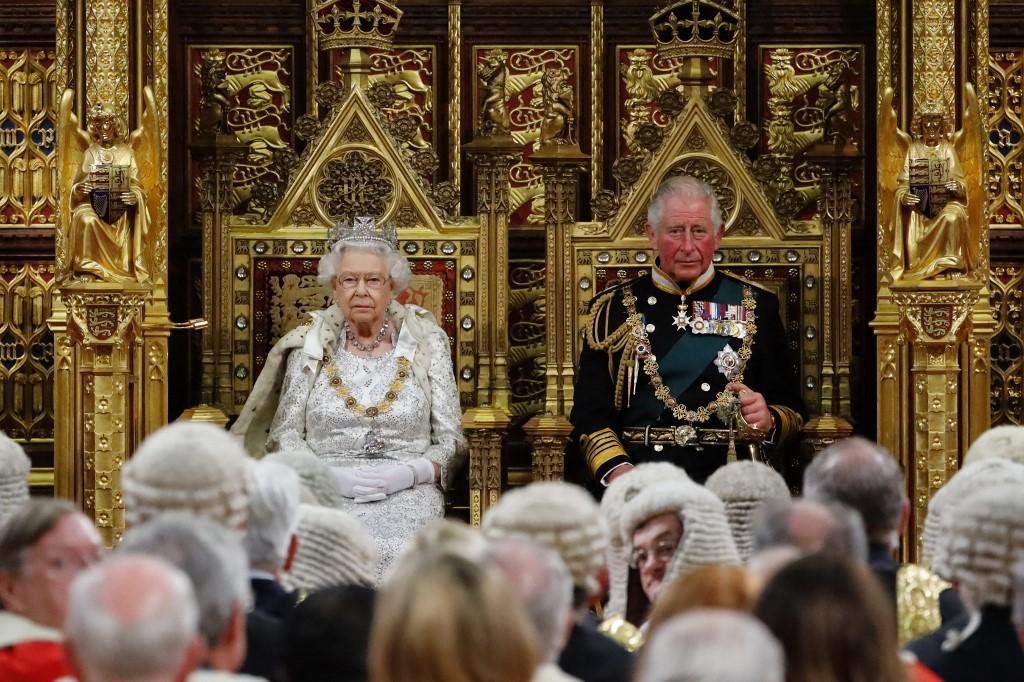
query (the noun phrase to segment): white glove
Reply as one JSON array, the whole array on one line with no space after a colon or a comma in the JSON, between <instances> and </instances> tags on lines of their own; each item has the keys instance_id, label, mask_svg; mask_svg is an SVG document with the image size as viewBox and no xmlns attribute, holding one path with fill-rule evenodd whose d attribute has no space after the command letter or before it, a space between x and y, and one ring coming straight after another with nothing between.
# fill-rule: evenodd
<instances>
[{"instance_id":1,"label":"white glove","mask_svg":"<svg viewBox=\"0 0 1024 682\"><path fill-rule=\"evenodd\" d=\"M363 469L336 467L331 467L331 471L343 496L356 499L380 495L379 499L383 499L386 495L384 481L377 477L367 476L367 470Z\"/></svg>"},{"instance_id":2,"label":"white glove","mask_svg":"<svg viewBox=\"0 0 1024 682\"><path fill-rule=\"evenodd\" d=\"M379 501L387 495L422 484L434 482L434 464L425 458L419 458L408 462L382 464L362 469L361 473L369 479L380 480L383 484L383 494L373 493L356 497L355 501L359 503L364 502Z\"/></svg>"}]
</instances>

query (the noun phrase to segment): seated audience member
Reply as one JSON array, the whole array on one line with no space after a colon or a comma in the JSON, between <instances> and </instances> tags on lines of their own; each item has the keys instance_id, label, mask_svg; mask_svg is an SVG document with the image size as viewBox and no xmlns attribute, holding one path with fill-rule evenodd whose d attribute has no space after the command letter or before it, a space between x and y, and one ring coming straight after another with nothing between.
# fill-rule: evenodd
<instances>
[{"instance_id":1,"label":"seated audience member","mask_svg":"<svg viewBox=\"0 0 1024 682\"><path fill-rule=\"evenodd\" d=\"M1013 567L1024 561L1024 496L1019 485L975 491L961 502L944 522L935 550L933 569L941 577L957 585L968 611L932 633L909 644L907 648L918 660L947 682L976 682L1024 680L1024 655L1011 619Z\"/></svg>"},{"instance_id":2,"label":"seated audience member","mask_svg":"<svg viewBox=\"0 0 1024 682\"><path fill-rule=\"evenodd\" d=\"M381 682L530 682L542 659L536 635L520 600L509 597L511 588L496 567L474 562L451 553L417 553L401 560L378 595L370 642L370 680Z\"/></svg>"},{"instance_id":3,"label":"seated audience member","mask_svg":"<svg viewBox=\"0 0 1024 682\"><path fill-rule=\"evenodd\" d=\"M0 431L0 527L6 519L29 499L28 477L31 469L31 463L20 444L7 437L4 433Z\"/></svg>"},{"instance_id":4,"label":"seated audience member","mask_svg":"<svg viewBox=\"0 0 1024 682\"><path fill-rule=\"evenodd\" d=\"M281 652L281 627L277 620L256 612L246 615L251 599L248 575L248 560L238 535L212 521L172 511L129 530L118 551L122 554L139 554L161 558L182 571L191 581L199 610L199 630L204 644L202 666L229 674L239 670L273 679L280 679Z\"/></svg>"},{"instance_id":5,"label":"seated audience member","mask_svg":"<svg viewBox=\"0 0 1024 682\"><path fill-rule=\"evenodd\" d=\"M370 630L373 622L375 593L371 588L353 585L326 588L311 594L288 613L285 622L285 659L289 679L295 682L366 682L368 678L367 662Z\"/></svg>"},{"instance_id":6,"label":"seated audience member","mask_svg":"<svg viewBox=\"0 0 1024 682\"><path fill-rule=\"evenodd\" d=\"M947 519L955 515L955 508L964 500L978 492L992 489L1004 485L1014 485L1024 491L1024 465L1002 458L982 458L965 465L950 478L933 496L929 502L922 538L921 563L926 566L931 566L938 545L944 532L944 526Z\"/></svg>"},{"instance_id":7,"label":"seated audience member","mask_svg":"<svg viewBox=\"0 0 1024 682\"><path fill-rule=\"evenodd\" d=\"M565 674L557 666L557 661L566 642L573 623L572 612L573 580L562 559L552 551L524 538L511 537L493 542L489 552L490 561L500 569L516 593L521 598L537 634L543 662L531 682L571 682L578 679Z\"/></svg>"},{"instance_id":8,"label":"seated audience member","mask_svg":"<svg viewBox=\"0 0 1024 682\"><path fill-rule=\"evenodd\" d=\"M664 584L697 566L720 564L739 564L739 559L721 500L706 488L687 479L673 479L646 485L627 494L627 502L622 508L619 528L615 529L630 549L630 567L636 571L643 595L629 595L626 617L635 623L646 619Z\"/></svg>"},{"instance_id":9,"label":"seated audience member","mask_svg":"<svg viewBox=\"0 0 1024 682\"><path fill-rule=\"evenodd\" d=\"M647 633L649 637L665 622L681 614L700 609L720 609L750 613L759 594L761 586L759 579L740 566L720 565L710 565L697 567L677 577L662 589L649 618Z\"/></svg>"},{"instance_id":10,"label":"seated audience member","mask_svg":"<svg viewBox=\"0 0 1024 682\"><path fill-rule=\"evenodd\" d=\"M485 537L492 541L511 536L524 536L552 550L559 555L572 575L574 584L574 623L567 643L558 662L563 672L587 682L600 682L631 679L633 657L621 646L598 630L596 617L588 610L589 606L600 601L607 543L607 531L597 503L583 488L563 482L538 482L505 493L483 518L482 529Z\"/></svg>"},{"instance_id":11,"label":"seated audience member","mask_svg":"<svg viewBox=\"0 0 1024 682\"><path fill-rule=\"evenodd\" d=\"M281 463L298 473L302 487L302 503L335 508L339 508L342 503L342 496L330 467L321 459L312 453L298 450L284 450L266 455L261 461Z\"/></svg>"},{"instance_id":12,"label":"seated audience member","mask_svg":"<svg viewBox=\"0 0 1024 682\"><path fill-rule=\"evenodd\" d=\"M749 560L754 562L763 551L779 547L794 547L807 555L821 551L859 561L867 561L867 544L863 524L859 515L854 511L838 503L825 504L805 499L790 500L765 503L753 519L754 552Z\"/></svg>"},{"instance_id":13,"label":"seated audience member","mask_svg":"<svg viewBox=\"0 0 1024 682\"><path fill-rule=\"evenodd\" d=\"M256 610L278 618L295 604L296 595L287 591L280 582L284 571L288 569L297 547L296 538L300 501L299 475L285 465L264 460L255 462L250 467L248 524L245 540L250 569L250 581Z\"/></svg>"},{"instance_id":14,"label":"seated audience member","mask_svg":"<svg viewBox=\"0 0 1024 682\"><path fill-rule=\"evenodd\" d=\"M0 529L0 601L4 607L0 614L0 680L7 682L48 682L69 674L60 630L65 622L70 586L76 575L98 561L102 552L101 538L91 522L69 502L51 499L35 499L25 503L14 512Z\"/></svg>"},{"instance_id":15,"label":"seated audience member","mask_svg":"<svg viewBox=\"0 0 1024 682\"><path fill-rule=\"evenodd\" d=\"M1008 458L992 457L980 457L966 464L934 494L928 505L928 510L924 523L920 560L923 567L931 567L937 546L944 532L944 521L955 514L956 507L965 499L979 491L991 490L1002 485L1012 485L1024 491L1024 466ZM938 625L948 623L967 612L956 587L948 586L939 592L937 605L932 608L938 611ZM1001 439L995 439L987 435L1002 430L1001 426L986 432L970 447L975 448L982 442L999 443ZM919 631L914 638L928 633ZM936 621L934 613L929 620ZM940 579L935 575L933 582Z\"/></svg>"},{"instance_id":16,"label":"seated audience member","mask_svg":"<svg viewBox=\"0 0 1024 682\"><path fill-rule=\"evenodd\" d=\"M1024 466L1024 427L1013 424L1007 424L993 427L984 432L972 443L964 457L961 468L991 458L1008 460Z\"/></svg>"},{"instance_id":17,"label":"seated audience member","mask_svg":"<svg viewBox=\"0 0 1024 682\"><path fill-rule=\"evenodd\" d=\"M298 531L298 547L292 562L291 570L284 576L284 584L288 589L307 592L338 585L374 586L379 581L377 545L359 521L343 510L311 505L300 505Z\"/></svg>"},{"instance_id":18,"label":"seated audience member","mask_svg":"<svg viewBox=\"0 0 1024 682\"><path fill-rule=\"evenodd\" d=\"M765 623L781 644L785 653L788 682L897 682L933 679L929 676L910 676L897 651L895 614L883 588L866 565L832 554L820 553L801 558L782 568L765 587L753 612Z\"/></svg>"},{"instance_id":19,"label":"seated audience member","mask_svg":"<svg viewBox=\"0 0 1024 682\"><path fill-rule=\"evenodd\" d=\"M668 462L653 462L640 464L610 482L601 499L600 506L601 512L609 532L607 555L609 578L609 598L605 609L606 613L622 616L626 614L627 597L630 581L630 552L627 539L622 538L616 530L620 525L622 509L626 502L627 491L632 497L636 490L657 482L670 479L690 480L684 470Z\"/></svg>"},{"instance_id":20,"label":"seated audience member","mask_svg":"<svg viewBox=\"0 0 1024 682\"><path fill-rule=\"evenodd\" d=\"M637 682L782 682L786 679L784 654L778 642L761 622L746 614L716 609L698 609L665 621L652 636L644 650Z\"/></svg>"},{"instance_id":21,"label":"seated audience member","mask_svg":"<svg viewBox=\"0 0 1024 682\"><path fill-rule=\"evenodd\" d=\"M893 552L898 548L900 535L909 517L909 502L906 496L902 469L892 454L869 440L853 437L835 443L817 455L805 470L803 481L803 493L806 498L823 502L838 502L860 513L868 541L868 564L881 581L895 605L896 583L899 562L894 559Z\"/></svg>"},{"instance_id":22,"label":"seated audience member","mask_svg":"<svg viewBox=\"0 0 1024 682\"><path fill-rule=\"evenodd\" d=\"M251 462L238 441L227 432L210 424L191 422L175 422L158 430L145 439L122 471L127 526L137 525L164 512L179 511L202 517L229 528L243 532L247 522L247 470Z\"/></svg>"},{"instance_id":23,"label":"seated audience member","mask_svg":"<svg viewBox=\"0 0 1024 682\"><path fill-rule=\"evenodd\" d=\"M753 550L752 517L767 500L790 500L790 491L783 477L771 467L759 462L748 460L740 460L728 464L718 469L707 479L705 486L722 500L740 559L746 562Z\"/></svg>"},{"instance_id":24,"label":"seated audience member","mask_svg":"<svg viewBox=\"0 0 1024 682\"><path fill-rule=\"evenodd\" d=\"M81 573L72 584L66 629L68 654L79 682L179 682L197 666L202 644L198 634L198 610L190 581L181 571L160 560L139 556L116 556Z\"/></svg>"}]
</instances>

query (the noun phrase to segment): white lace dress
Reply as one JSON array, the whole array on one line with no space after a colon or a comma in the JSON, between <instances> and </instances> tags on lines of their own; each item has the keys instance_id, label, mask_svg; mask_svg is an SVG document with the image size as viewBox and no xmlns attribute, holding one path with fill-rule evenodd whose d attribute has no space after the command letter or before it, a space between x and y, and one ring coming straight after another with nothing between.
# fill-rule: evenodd
<instances>
[{"instance_id":1,"label":"white lace dress","mask_svg":"<svg viewBox=\"0 0 1024 682\"><path fill-rule=\"evenodd\" d=\"M461 413L446 334L440 328L418 343L404 326L392 352L376 358L358 357L339 347L332 356L340 378L354 399L364 407L379 405L393 386L402 356L411 361L419 343L426 343L429 356L429 402L421 385L410 374L388 410L371 419L351 411L325 371L319 371L307 398L308 373L318 367L298 348L289 354L278 407L268 435L268 452L283 450L306 450L314 453L333 467L361 467L385 463L389 460L407 461L424 457L441 465L443 481L462 442ZM381 501L357 504L346 498L342 508L360 520L375 538L380 554L379 577L383 577L396 557L425 524L444 515L443 495L439 486L427 484L398 492ZM366 455L363 448L370 428L385 444L383 456Z\"/></svg>"}]
</instances>

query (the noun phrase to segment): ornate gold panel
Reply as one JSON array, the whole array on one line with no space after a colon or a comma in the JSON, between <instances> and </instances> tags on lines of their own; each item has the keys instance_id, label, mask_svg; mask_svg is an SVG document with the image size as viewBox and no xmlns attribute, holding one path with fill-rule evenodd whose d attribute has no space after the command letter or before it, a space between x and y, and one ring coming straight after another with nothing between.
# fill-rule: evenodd
<instances>
[{"instance_id":1,"label":"ornate gold panel","mask_svg":"<svg viewBox=\"0 0 1024 682\"><path fill-rule=\"evenodd\" d=\"M436 69L436 48L432 45L395 45L389 50L374 49L368 50L368 54L371 84L381 82L392 86L396 96L390 105L382 106L381 110L388 119L392 121L401 116L410 115L418 124L418 130L402 144L414 150L435 148L435 132L436 92L434 86L434 76Z\"/></svg>"},{"instance_id":2,"label":"ornate gold panel","mask_svg":"<svg viewBox=\"0 0 1024 682\"><path fill-rule=\"evenodd\" d=\"M44 262L20 263L0 263L0 430L19 440L49 440L53 438L54 419L53 404L53 377L54 355L53 335L45 324L51 310L55 268L53 264Z\"/></svg>"},{"instance_id":3,"label":"ornate gold panel","mask_svg":"<svg viewBox=\"0 0 1024 682\"><path fill-rule=\"evenodd\" d=\"M511 225L542 225L544 221L544 192L542 174L529 160L531 155L538 148L543 112L541 79L546 69L564 70L566 83L572 90L574 103L579 101L578 71L580 64L578 47L571 45L555 45L539 47L504 45L475 45L474 50L474 64L481 65L491 51L500 51L507 67L506 94L505 104L511 120L511 135L516 142L523 145L522 156L510 167L509 221ZM474 122L479 118L479 81L474 79Z\"/></svg>"},{"instance_id":4,"label":"ornate gold panel","mask_svg":"<svg viewBox=\"0 0 1024 682\"><path fill-rule=\"evenodd\" d=\"M55 157L55 124L57 117L57 103L55 53L53 49L34 48L0 49L0 227L53 226L56 207L57 183Z\"/></svg>"},{"instance_id":5,"label":"ornate gold panel","mask_svg":"<svg viewBox=\"0 0 1024 682\"><path fill-rule=\"evenodd\" d=\"M991 425L1008 424L1024 424L1024 402L1022 398L1024 379L1024 333L1022 329L1024 304L1024 271L1019 264L993 263L989 280L992 307L997 323L991 342L990 356L991 360Z\"/></svg>"},{"instance_id":6,"label":"ornate gold panel","mask_svg":"<svg viewBox=\"0 0 1024 682\"><path fill-rule=\"evenodd\" d=\"M764 122L760 150L763 155L776 161L779 169L772 182L776 191L800 200L794 219L796 223L814 224L818 223L818 203L822 190L817 166L802 156L814 144L823 141L826 118L840 116L849 129L853 143L860 149L864 150L864 112L862 104L864 89L864 49L862 45L765 45L760 48L761 77L759 81L760 118ZM861 196L862 180L855 183L854 196Z\"/></svg>"},{"instance_id":7,"label":"ornate gold panel","mask_svg":"<svg viewBox=\"0 0 1024 682\"><path fill-rule=\"evenodd\" d=\"M511 259L509 271L509 336L508 369L511 393L510 400L510 411L513 416L537 414L543 410L545 399L546 316L545 293L545 261L538 259Z\"/></svg>"},{"instance_id":8,"label":"ornate gold panel","mask_svg":"<svg viewBox=\"0 0 1024 682\"><path fill-rule=\"evenodd\" d=\"M616 45L616 98L617 108L616 120L617 158L635 152L639 144L635 137L637 129L644 123L654 123L662 128L672 121L658 106L658 99L662 93L675 89L681 85L677 72L681 60L667 57L655 51L654 44L642 45ZM720 60L715 57L709 57L710 70L716 79L711 83L716 87L723 87L723 75L720 68Z\"/></svg>"},{"instance_id":9,"label":"ornate gold panel","mask_svg":"<svg viewBox=\"0 0 1024 682\"><path fill-rule=\"evenodd\" d=\"M242 47L221 45L194 45L189 48L189 120L194 132L198 125L201 108L201 75L204 62L214 64L225 73L223 93L229 102L226 124L228 131L248 147L248 153L234 165L232 183L234 214L255 223L265 216L266 207L273 199L260 195L287 181L286 167L281 161L281 155L292 155L292 130L294 123L292 100L293 49L286 45L263 45ZM196 182L193 187L192 207L200 207L202 186ZM192 178L202 178L198 160L192 160Z\"/></svg>"},{"instance_id":10,"label":"ornate gold panel","mask_svg":"<svg viewBox=\"0 0 1024 682\"><path fill-rule=\"evenodd\" d=\"M1024 74L1024 48L1004 49L993 49L989 56L989 85L988 96L983 102L986 129L988 133L987 159L988 163L987 181L990 227L994 229L1021 228L1024 224L1024 208L1022 204L1022 161L1024 157L1024 108L1022 104L1021 79Z\"/></svg>"}]
</instances>

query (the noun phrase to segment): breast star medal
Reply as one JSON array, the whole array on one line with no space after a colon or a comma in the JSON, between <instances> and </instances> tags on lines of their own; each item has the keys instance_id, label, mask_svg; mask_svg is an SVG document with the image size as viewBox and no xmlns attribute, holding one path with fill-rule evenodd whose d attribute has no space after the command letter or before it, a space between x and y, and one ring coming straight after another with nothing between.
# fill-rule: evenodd
<instances>
[{"instance_id":1,"label":"breast star medal","mask_svg":"<svg viewBox=\"0 0 1024 682\"><path fill-rule=\"evenodd\" d=\"M740 362L739 354L727 343L724 348L718 352L714 364L725 377L731 381L739 366Z\"/></svg>"},{"instance_id":2,"label":"breast star medal","mask_svg":"<svg viewBox=\"0 0 1024 682\"><path fill-rule=\"evenodd\" d=\"M689 306L684 295L683 295L677 308L677 313L673 318L673 326L678 330L683 331L690 325L691 321L689 310Z\"/></svg>"}]
</instances>

